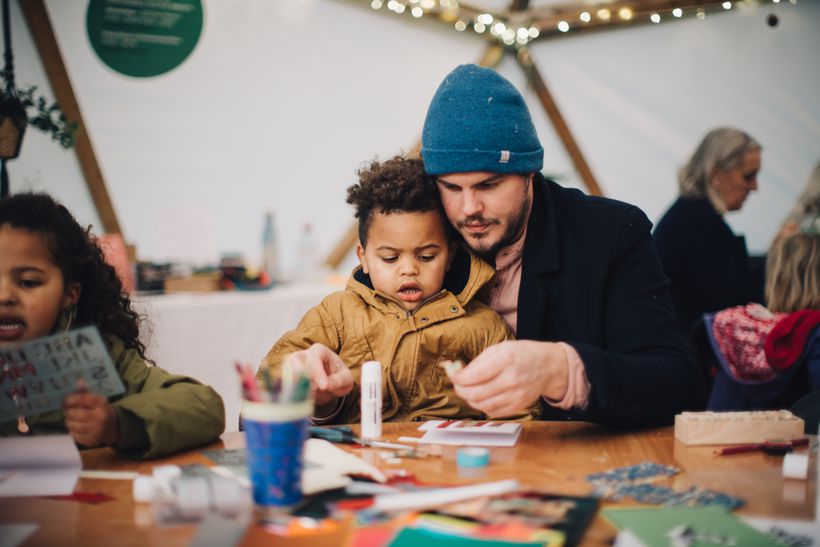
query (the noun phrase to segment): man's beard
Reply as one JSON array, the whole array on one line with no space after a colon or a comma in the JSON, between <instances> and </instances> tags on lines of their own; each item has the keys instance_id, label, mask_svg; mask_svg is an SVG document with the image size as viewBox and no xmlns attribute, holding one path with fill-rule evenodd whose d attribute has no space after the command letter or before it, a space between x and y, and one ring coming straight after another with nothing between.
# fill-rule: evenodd
<instances>
[{"instance_id":1,"label":"man's beard","mask_svg":"<svg viewBox=\"0 0 820 547\"><path fill-rule=\"evenodd\" d=\"M485 248L473 246L477 240L480 245L482 238L471 238L469 239L462 234L462 238L473 253L480 258L491 264L495 264L495 260L499 251L515 242L523 230L524 226L528 219L528 214L531 202L529 193L525 191L524 196L518 209L514 215L510 217L509 222L506 229L497 242ZM489 219L479 215L466 218L458 223L460 230L466 224L475 222L485 224L498 223L498 219Z\"/></svg>"}]
</instances>

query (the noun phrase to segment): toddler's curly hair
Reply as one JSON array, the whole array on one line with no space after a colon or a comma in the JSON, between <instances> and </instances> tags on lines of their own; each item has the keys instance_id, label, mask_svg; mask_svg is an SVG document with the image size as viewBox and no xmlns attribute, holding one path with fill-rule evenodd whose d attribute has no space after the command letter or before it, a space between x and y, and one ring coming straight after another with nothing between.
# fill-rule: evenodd
<instances>
[{"instance_id":1,"label":"toddler's curly hair","mask_svg":"<svg viewBox=\"0 0 820 547\"><path fill-rule=\"evenodd\" d=\"M368 231L372 222L373 213L418 212L437 211L442 221L448 241L452 240L454 232L443 211L434 178L426 174L421 159L396 156L384 162L374 160L368 165L358 170L359 182L348 188L346 201L355 207L355 216L359 221L359 239L362 246L366 247Z\"/></svg>"}]
</instances>

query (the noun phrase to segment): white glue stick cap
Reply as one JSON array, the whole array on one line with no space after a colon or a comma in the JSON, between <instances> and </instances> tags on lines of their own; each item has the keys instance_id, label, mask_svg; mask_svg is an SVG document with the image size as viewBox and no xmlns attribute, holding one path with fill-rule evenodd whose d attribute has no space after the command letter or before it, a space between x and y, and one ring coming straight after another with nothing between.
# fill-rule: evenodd
<instances>
[{"instance_id":1,"label":"white glue stick cap","mask_svg":"<svg viewBox=\"0 0 820 547\"><path fill-rule=\"evenodd\" d=\"M381 364L377 361L366 361L362 366L361 382L376 381L381 382Z\"/></svg>"},{"instance_id":2,"label":"white glue stick cap","mask_svg":"<svg viewBox=\"0 0 820 547\"><path fill-rule=\"evenodd\" d=\"M369 361L362 364L360 408L361 412L361 423L360 436L364 439L377 439L381 437L382 423L381 409L382 405L382 378L381 364L376 361Z\"/></svg>"},{"instance_id":3,"label":"white glue stick cap","mask_svg":"<svg viewBox=\"0 0 820 547\"><path fill-rule=\"evenodd\" d=\"M808 470L809 458L808 454L802 453L789 453L784 456L783 463L783 478L806 480L808 475Z\"/></svg>"}]
</instances>

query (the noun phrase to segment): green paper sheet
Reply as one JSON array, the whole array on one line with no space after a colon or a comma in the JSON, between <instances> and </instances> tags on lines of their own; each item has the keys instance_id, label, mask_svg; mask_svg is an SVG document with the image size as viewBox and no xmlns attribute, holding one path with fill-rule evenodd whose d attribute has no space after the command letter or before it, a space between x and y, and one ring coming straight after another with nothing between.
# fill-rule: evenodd
<instances>
[{"instance_id":1,"label":"green paper sheet","mask_svg":"<svg viewBox=\"0 0 820 547\"><path fill-rule=\"evenodd\" d=\"M743 546L747 545L781 547L766 535L756 530L723 508L714 506L695 508L607 508L602 511L602 515L620 529L628 529L648 546L674 545L672 540L676 536L681 537L686 533L689 541L677 543L698 547L713 547L717 545L730 545Z\"/></svg>"},{"instance_id":2,"label":"green paper sheet","mask_svg":"<svg viewBox=\"0 0 820 547\"><path fill-rule=\"evenodd\" d=\"M453 535L449 535L441 534L427 530L410 528L403 528L397 535L389 545L389 547L417 547L423 545L434 545L437 547L541 547L543 543L521 542L513 542L493 540L485 540Z\"/></svg>"}]
</instances>

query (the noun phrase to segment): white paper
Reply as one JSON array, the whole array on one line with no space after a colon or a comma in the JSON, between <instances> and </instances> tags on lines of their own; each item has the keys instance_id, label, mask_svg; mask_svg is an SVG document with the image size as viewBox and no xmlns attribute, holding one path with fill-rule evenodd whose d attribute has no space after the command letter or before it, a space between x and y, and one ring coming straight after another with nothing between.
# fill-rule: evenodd
<instances>
[{"instance_id":1,"label":"white paper","mask_svg":"<svg viewBox=\"0 0 820 547\"><path fill-rule=\"evenodd\" d=\"M414 510L457 502L469 499L487 496L495 496L517 491L521 488L519 482L514 479L462 486L443 488L425 489L407 492L383 494L377 495L374 499L373 510L380 511Z\"/></svg>"},{"instance_id":2,"label":"white paper","mask_svg":"<svg viewBox=\"0 0 820 547\"><path fill-rule=\"evenodd\" d=\"M133 480L140 475L139 473L134 471L119 471L97 470L84 470L79 473L80 478L93 479L116 480Z\"/></svg>"},{"instance_id":3,"label":"white paper","mask_svg":"<svg viewBox=\"0 0 820 547\"><path fill-rule=\"evenodd\" d=\"M484 446L511 447L515 445L522 430L521 424L517 422L469 421L463 421L447 422L434 420L426 422L419 427L420 431L425 431L424 435L415 441L424 444L430 444ZM404 437L399 441L407 441Z\"/></svg>"},{"instance_id":4,"label":"white paper","mask_svg":"<svg viewBox=\"0 0 820 547\"><path fill-rule=\"evenodd\" d=\"M38 524L0 524L0 547L15 547L21 544L33 533L38 529Z\"/></svg>"},{"instance_id":5,"label":"white paper","mask_svg":"<svg viewBox=\"0 0 820 547\"><path fill-rule=\"evenodd\" d=\"M759 531L775 539L789 539L783 544L799 545L802 547L809 547L820 546L820 523L812 521L803 521L741 516L742 520Z\"/></svg>"},{"instance_id":6,"label":"white paper","mask_svg":"<svg viewBox=\"0 0 820 547\"><path fill-rule=\"evenodd\" d=\"M0 438L0 497L25 496L70 495L73 491L82 466L82 462L75 443L69 435Z\"/></svg>"},{"instance_id":7,"label":"white paper","mask_svg":"<svg viewBox=\"0 0 820 547\"><path fill-rule=\"evenodd\" d=\"M640 540L635 534L628 529L622 529L618 534L615 541L613 547L647 547L645 543Z\"/></svg>"},{"instance_id":8,"label":"white paper","mask_svg":"<svg viewBox=\"0 0 820 547\"><path fill-rule=\"evenodd\" d=\"M302 476L302 489L304 494L311 494L316 492L348 486L352 481L347 475L365 475L380 483L386 482L386 477L378 468L358 457L335 446L326 440L310 438L306 441L303 454L304 464Z\"/></svg>"},{"instance_id":9,"label":"white paper","mask_svg":"<svg viewBox=\"0 0 820 547\"><path fill-rule=\"evenodd\" d=\"M362 459L337 447L324 439L308 438L304 445L302 479L302 492L307 495L326 490L348 486L352 481L348 475L365 475L380 483L386 482L386 477L379 469ZM246 455L244 451L231 450L221 451L217 450L205 454L219 465L211 468L215 473L237 477L242 483L250 487L246 462Z\"/></svg>"}]
</instances>

